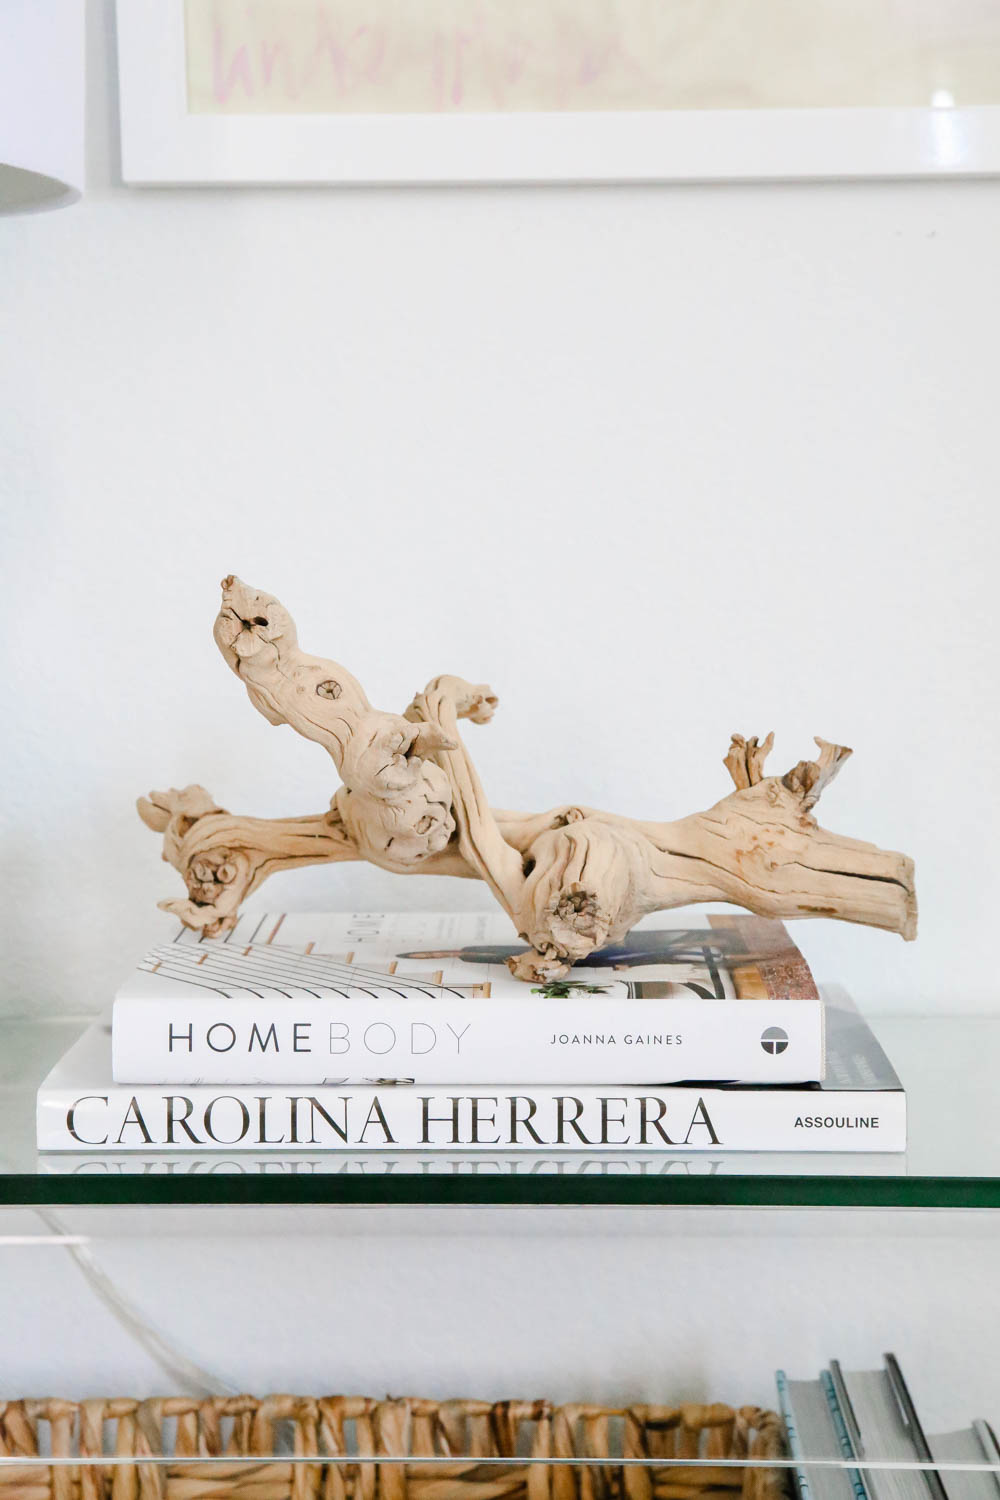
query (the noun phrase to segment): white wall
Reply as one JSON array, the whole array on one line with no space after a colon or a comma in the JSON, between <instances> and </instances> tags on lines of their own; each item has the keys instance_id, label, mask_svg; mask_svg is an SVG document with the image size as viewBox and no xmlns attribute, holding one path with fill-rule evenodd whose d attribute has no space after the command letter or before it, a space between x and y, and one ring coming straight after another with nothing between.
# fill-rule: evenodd
<instances>
[{"instance_id":1,"label":"white wall","mask_svg":"<svg viewBox=\"0 0 1000 1500\"><path fill-rule=\"evenodd\" d=\"M830 826L915 854L923 913L919 942L815 922L798 930L820 974L842 977L872 1010L996 1009L996 624L997 369L1000 190L996 183L459 191L126 191L116 185L109 6L91 6L91 174L85 203L55 216L0 221L0 481L3 497L4 775L1 896L7 1014L93 1010L158 928L153 901L179 887L131 808L137 792L199 779L226 805L266 815L323 808L334 786L322 753L257 716L210 641L218 579L231 569L279 594L297 614L306 646L344 659L386 707L444 668L493 681L503 701L496 724L470 734L495 802L539 808L570 797L636 814L678 816L721 796L729 732L778 732L777 763L794 764L818 732L859 752L822 804ZM205 1241L120 1240L113 1222L94 1257L179 1343L234 1383L500 1393L710 1395L767 1400L778 1355L803 1375L831 1353L873 1361L890 1342L955 1396L941 1423L997 1411L995 1245L968 1237L969 1219L883 1226L849 1216L659 1217L646 1237L616 1218L575 1223L576 1243L514 1241L524 1215L480 1221L476 1246L451 1237L455 1221L430 1213L342 1242L336 1225L320 1251L235 1230L231 1259ZM162 1389L167 1382L131 1341L112 1333L57 1249L7 1259L0 1292L8 1358L0 1394ZM483 892L348 868L291 875L263 893L270 905L485 904ZM776 1336L766 1302L778 1286L795 1304ZM322 1318L296 1326L311 1276ZM235 1331L249 1305L259 1310L253 1334ZM590 1319L587 1285L603 1299Z\"/></svg>"},{"instance_id":2,"label":"white wall","mask_svg":"<svg viewBox=\"0 0 1000 1500\"><path fill-rule=\"evenodd\" d=\"M387 708L442 669L493 682L502 700L495 725L470 735L496 804L541 808L568 797L642 816L676 816L709 804L728 789L721 761L731 731L777 732L776 767L795 763L820 733L857 749L820 811L829 826L915 855L923 916L919 942L813 921L798 930L821 975L843 977L871 1009L997 1007L989 914L1000 902L993 852L1000 830L993 776L1000 723L996 690L996 383L1000 187L984 183L519 190L125 190L116 184L111 8L91 8L91 167L87 201L68 212L0 222L0 414L5 650L4 943L17 980L1 1003L7 1012L92 1009L107 998L127 959L163 930L153 901L180 888L131 806L147 788L201 780L224 805L265 815L322 809L336 782L323 754L256 715L210 640L219 578L233 569L289 603L307 648L344 660ZM267 905L489 904L483 890L345 868L288 876L262 893Z\"/></svg>"},{"instance_id":3,"label":"white wall","mask_svg":"<svg viewBox=\"0 0 1000 1500\"><path fill-rule=\"evenodd\" d=\"M141 1397L191 1388L193 1361L210 1391L396 1394L607 1402L713 1400L774 1406L774 1368L809 1379L834 1355L849 1369L877 1367L886 1348L901 1357L931 1432L1000 1413L1000 1364L996 1352L998 1217L990 1214L683 1210L294 1209L277 1210L73 1211L0 1223L10 1233L51 1232L51 1243L0 1247L0 1400L30 1395ZM135 1337L138 1326L162 1337L156 1356ZM62 1231L84 1241L71 1251L58 1241ZM109 1282L117 1299L117 1318L104 1300Z\"/></svg>"}]
</instances>

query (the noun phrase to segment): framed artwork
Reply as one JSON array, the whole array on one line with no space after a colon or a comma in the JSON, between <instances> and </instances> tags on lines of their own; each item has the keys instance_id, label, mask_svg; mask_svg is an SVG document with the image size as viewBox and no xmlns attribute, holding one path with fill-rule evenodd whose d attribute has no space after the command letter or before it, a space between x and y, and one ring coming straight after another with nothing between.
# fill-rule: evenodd
<instances>
[{"instance_id":1,"label":"framed artwork","mask_svg":"<svg viewBox=\"0 0 1000 1500\"><path fill-rule=\"evenodd\" d=\"M727 180L977 175L1000 172L1000 7L995 0L117 0L123 175L128 183L355 183Z\"/></svg>"}]
</instances>

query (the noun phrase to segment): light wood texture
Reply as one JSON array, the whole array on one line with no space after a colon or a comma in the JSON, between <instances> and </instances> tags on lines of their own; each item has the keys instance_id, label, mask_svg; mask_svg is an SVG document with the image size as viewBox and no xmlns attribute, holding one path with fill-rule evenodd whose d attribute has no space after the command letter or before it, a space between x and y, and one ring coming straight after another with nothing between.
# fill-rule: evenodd
<instances>
[{"instance_id":1,"label":"light wood texture","mask_svg":"<svg viewBox=\"0 0 1000 1500\"><path fill-rule=\"evenodd\" d=\"M911 859L819 828L812 809L851 751L818 739L819 754L780 777L763 774L773 735L760 742L734 734L725 762L736 789L711 808L673 822L639 821L572 804L534 815L492 810L459 731L459 720L488 723L498 702L490 688L450 676L435 677L400 716L373 708L357 680L342 665L301 651L292 619L278 600L228 577L214 631L220 649L256 707L273 725L287 724L328 751L343 781L328 812L307 817L267 820L231 815L198 786L152 793L137 804L144 822L164 836L163 856L185 879L188 897L159 903L189 926L213 935L233 927L242 901L274 870L327 861L364 859L392 872L443 874L484 880L531 950L511 963L512 973L531 983L559 977L594 949L621 938L642 916L697 902L731 902L761 915L784 919L821 915L915 937L917 915Z\"/></svg>"}]
</instances>

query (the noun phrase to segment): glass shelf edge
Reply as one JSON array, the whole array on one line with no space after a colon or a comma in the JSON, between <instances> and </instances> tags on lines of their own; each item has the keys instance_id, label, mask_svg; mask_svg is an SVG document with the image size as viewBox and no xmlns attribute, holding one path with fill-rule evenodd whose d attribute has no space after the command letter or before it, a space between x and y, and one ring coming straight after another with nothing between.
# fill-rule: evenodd
<instances>
[{"instance_id":1,"label":"glass shelf edge","mask_svg":"<svg viewBox=\"0 0 1000 1500\"><path fill-rule=\"evenodd\" d=\"M551 1206L814 1208L1000 1210L1000 1177L805 1176L770 1175L621 1178L596 1176L517 1178L404 1174L375 1180L359 1176L247 1177L236 1174L108 1177L0 1173L0 1207L207 1206L353 1205L366 1206Z\"/></svg>"},{"instance_id":2,"label":"glass shelf edge","mask_svg":"<svg viewBox=\"0 0 1000 1500\"><path fill-rule=\"evenodd\" d=\"M668 1457L597 1455L562 1457L542 1455L435 1455L303 1454L276 1452L247 1454L185 1455L166 1454L6 1455L0 1456L0 1469L31 1467L58 1468L94 1467L121 1468L170 1465L217 1466L280 1464L316 1466L452 1467L461 1463L485 1467L527 1467L677 1469L830 1469L890 1472L937 1472L1000 1473L1000 1465L951 1461L924 1463L882 1459L789 1458L772 1455L752 1455L738 1458Z\"/></svg>"}]
</instances>

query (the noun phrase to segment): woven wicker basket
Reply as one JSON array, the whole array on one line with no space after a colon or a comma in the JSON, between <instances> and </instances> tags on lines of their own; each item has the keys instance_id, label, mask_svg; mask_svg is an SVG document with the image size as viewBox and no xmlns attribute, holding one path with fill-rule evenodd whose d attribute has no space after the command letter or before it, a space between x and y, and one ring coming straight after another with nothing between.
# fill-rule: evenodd
<instances>
[{"instance_id":1,"label":"woven wicker basket","mask_svg":"<svg viewBox=\"0 0 1000 1500\"><path fill-rule=\"evenodd\" d=\"M651 1500L784 1500L785 1470L762 1467L678 1467L674 1461L687 1458L767 1460L784 1454L781 1423L775 1414L751 1407L735 1409L722 1405L634 1406L624 1409L528 1402L431 1401L416 1399L316 1398L277 1395L258 1400L250 1397L91 1400L78 1404L54 1399L0 1402L0 1457L25 1461L0 1464L0 1500L326 1500ZM603 1462L578 1466L524 1462L528 1459L597 1459ZM115 1466L98 1461L110 1454L136 1462ZM65 1466L45 1462L49 1457L82 1460ZM615 1463L621 1458L645 1460L636 1466ZM403 1458L412 1462L382 1464L380 1458ZM164 1465L142 1461L168 1454ZM431 1465L419 1461L433 1457L450 1461Z\"/></svg>"}]
</instances>

